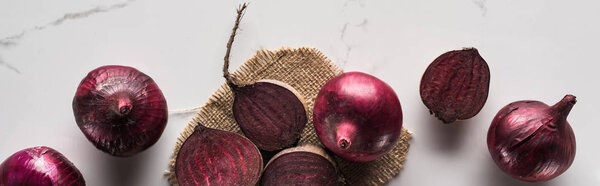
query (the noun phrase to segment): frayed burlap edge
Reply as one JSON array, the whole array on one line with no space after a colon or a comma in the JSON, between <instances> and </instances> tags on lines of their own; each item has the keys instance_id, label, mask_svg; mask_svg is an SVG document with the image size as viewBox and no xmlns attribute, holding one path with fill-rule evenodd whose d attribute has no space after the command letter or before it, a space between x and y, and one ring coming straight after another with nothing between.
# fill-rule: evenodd
<instances>
[{"instance_id":1,"label":"frayed burlap edge","mask_svg":"<svg viewBox=\"0 0 600 186\"><path fill-rule=\"evenodd\" d=\"M284 82L296 89L304 98L308 107L308 122L298 144L313 144L323 147L315 133L312 120L312 111L314 100L320 89L327 81L343 72L338 66L333 63L319 51L313 48L301 48L293 49L283 48L277 51L259 50L256 55L245 62L232 76L236 81L242 84L249 84L262 79L272 79ZM359 163L349 162L338 157L333 156L342 174L349 185L382 185L400 172L407 155L410 140L412 133L403 128L399 142L387 155L377 160L366 163ZM227 85L223 84L209 99L196 115L189 123L179 137L170 161L169 168L165 173L171 185L178 185L175 174L175 161L180 148L184 141L192 134L197 123L201 123L207 127L239 133L243 135L236 123L231 110L233 102L233 94Z\"/></svg>"}]
</instances>

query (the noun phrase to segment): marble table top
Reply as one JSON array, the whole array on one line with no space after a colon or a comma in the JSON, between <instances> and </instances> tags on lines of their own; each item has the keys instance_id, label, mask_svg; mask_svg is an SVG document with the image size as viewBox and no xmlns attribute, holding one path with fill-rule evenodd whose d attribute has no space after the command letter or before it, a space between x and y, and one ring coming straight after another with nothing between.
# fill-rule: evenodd
<instances>
[{"instance_id":1,"label":"marble table top","mask_svg":"<svg viewBox=\"0 0 600 186\"><path fill-rule=\"evenodd\" d=\"M470 186L541 185L548 186L571 185L600 185L600 151L598 147L600 125L595 123L599 113L600 95L597 52L600 41L600 1L584 0L570 1L516 0L380 1L355 0L337 1L306 0L302 1L251 0L232 51L232 70L261 49L278 49L284 47L315 47L346 71L362 71L378 77L394 88L402 104L404 115L404 126L414 133L404 170L388 185L419 186ZM64 154L80 169L89 185L168 185L164 174L177 137L194 114L189 113L171 114L166 129L158 142L146 151L129 158L116 158L95 149L76 126L71 105L77 85L88 72L101 65L114 64L133 66L151 76L164 92L170 110L190 109L203 105L211 94L224 82L221 70L225 47L235 16L235 9L241 1L79 0L3 0L0 4L0 161L21 149L42 145L53 147ZM500 171L493 162L487 150L486 137L491 120L499 109L514 100L535 99L552 105L568 93L575 95L579 98L568 119L576 133L577 153L574 163L566 173L548 182L533 184L514 180ZM421 75L430 62L442 53L464 47L476 47L489 64L491 71L490 95L482 111L474 118L445 126L431 115L420 100L418 88Z\"/></svg>"}]
</instances>

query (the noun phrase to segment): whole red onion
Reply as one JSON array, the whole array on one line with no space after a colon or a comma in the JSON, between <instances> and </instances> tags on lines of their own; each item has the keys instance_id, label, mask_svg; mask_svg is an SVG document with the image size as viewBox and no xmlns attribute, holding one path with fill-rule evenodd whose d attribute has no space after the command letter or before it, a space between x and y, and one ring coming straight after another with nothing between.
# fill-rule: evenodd
<instances>
[{"instance_id":1,"label":"whole red onion","mask_svg":"<svg viewBox=\"0 0 600 186\"><path fill-rule=\"evenodd\" d=\"M574 134L572 129L566 119L571 109L576 102L575 96L571 95L566 95L561 101L551 107L539 101L519 101L511 103L500 110L492 122L488 132L487 141L489 151L498 167L511 176L519 180L534 182L546 181L558 176L567 170L573 162L575 155L576 147Z\"/></svg>"},{"instance_id":2,"label":"whole red onion","mask_svg":"<svg viewBox=\"0 0 600 186\"><path fill-rule=\"evenodd\" d=\"M161 91L152 78L132 67L111 65L100 67L90 72L81 82L73 100L73 110L77 124L86 137L99 149L112 155L119 156L129 156L137 153L153 145L160 137L167 123L168 111L166 101Z\"/></svg>"},{"instance_id":3,"label":"whole red onion","mask_svg":"<svg viewBox=\"0 0 600 186\"><path fill-rule=\"evenodd\" d=\"M25 149L17 152L5 160L0 166L0 185L4 186L19 185L55 186L59 185L72 186L86 185L83 177L79 170L65 157L57 151L51 148L43 146Z\"/></svg>"},{"instance_id":4,"label":"whole red onion","mask_svg":"<svg viewBox=\"0 0 600 186\"><path fill-rule=\"evenodd\" d=\"M397 96L392 88L384 82L373 76L359 72L348 72L333 78L326 83L322 88L316 98L314 106L314 126L317 134L321 142L330 150L339 156L351 161L365 162L374 160L384 155L395 146L401 133L402 123L402 111L400 103Z\"/></svg>"}]
</instances>

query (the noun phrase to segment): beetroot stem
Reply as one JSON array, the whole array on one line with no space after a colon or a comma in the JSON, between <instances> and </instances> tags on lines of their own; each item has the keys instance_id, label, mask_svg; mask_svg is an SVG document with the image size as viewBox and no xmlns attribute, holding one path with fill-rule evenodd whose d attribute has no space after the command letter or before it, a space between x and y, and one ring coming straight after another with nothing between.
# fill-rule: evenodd
<instances>
[{"instance_id":1,"label":"beetroot stem","mask_svg":"<svg viewBox=\"0 0 600 186\"><path fill-rule=\"evenodd\" d=\"M235 23L230 36L229 40L227 44L227 48L226 53L224 59L223 72L223 76L226 80L228 85L232 88L237 87L237 85L228 70L230 61L230 54L233 42L238 28L239 28L239 24L246 8L247 8L247 3L243 3L237 10L237 15Z\"/></svg>"}]
</instances>

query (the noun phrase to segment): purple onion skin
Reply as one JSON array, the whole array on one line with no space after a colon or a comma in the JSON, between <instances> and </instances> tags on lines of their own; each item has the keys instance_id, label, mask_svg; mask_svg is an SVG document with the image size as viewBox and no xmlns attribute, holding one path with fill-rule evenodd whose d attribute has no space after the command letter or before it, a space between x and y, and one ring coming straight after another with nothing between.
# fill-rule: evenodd
<instances>
[{"instance_id":1,"label":"purple onion skin","mask_svg":"<svg viewBox=\"0 0 600 186\"><path fill-rule=\"evenodd\" d=\"M57 151L51 148L43 146L25 149L17 152L5 160L0 166L0 186L25 185L50 186L85 186L85 182L83 177L79 170L65 157Z\"/></svg>"},{"instance_id":2,"label":"purple onion skin","mask_svg":"<svg viewBox=\"0 0 600 186\"><path fill-rule=\"evenodd\" d=\"M314 152L299 150L276 155L268 164L261 179L261 186L284 186L300 185L323 186L341 186L343 183L340 178L336 169L331 160L326 158L324 155ZM295 147L299 149L304 147Z\"/></svg>"},{"instance_id":3,"label":"purple onion skin","mask_svg":"<svg viewBox=\"0 0 600 186\"><path fill-rule=\"evenodd\" d=\"M132 67L111 65L100 67L90 72L81 82L73 100L73 110L77 124L88 140L92 142L97 148L114 156L130 156L146 149L158 141L166 125L168 117L167 103L161 91L152 78Z\"/></svg>"},{"instance_id":4,"label":"purple onion skin","mask_svg":"<svg viewBox=\"0 0 600 186\"><path fill-rule=\"evenodd\" d=\"M473 48L465 48L465 49L446 52L434 60L428 67L422 77L420 85L420 95L423 102L430 111L433 114L444 123L451 123L457 120L464 120L474 117L483 107L488 97L490 78L490 71L486 62L480 55L477 49Z\"/></svg>"},{"instance_id":5,"label":"purple onion skin","mask_svg":"<svg viewBox=\"0 0 600 186\"><path fill-rule=\"evenodd\" d=\"M198 124L193 133L185 141L178 152L175 165L175 172L179 185L185 186L190 185L241 185L254 186L259 180L261 175L263 163L261 155L257 147L248 139L236 133L208 128Z\"/></svg>"},{"instance_id":6,"label":"purple onion skin","mask_svg":"<svg viewBox=\"0 0 600 186\"><path fill-rule=\"evenodd\" d=\"M558 176L567 170L573 162L575 156L576 148L575 137L572 129L566 119L576 100L574 95L566 95L561 101L551 107L539 101L519 101L511 103L500 110L492 122L488 132L487 142L489 151L493 159L499 168L506 173L514 178L525 181L534 182L540 182L549 180Z\"/></svg>"},{"instance_id":7,"label":"purple onion skin","mask_svg":"<svg viewBox=\"0 0 600 186\"><path fill-rule=\"evenodd\" d=\"M333 78L326 83L322 88L316 98L314 106L314 127L321 142L330 150L339 156L347 160L359 162L365 162L374 160L384 155L395 146L401 133L402 123L402 111L400 103L397 96L391 87L384 82L373 76L359 72L348 72Z\"/></svg>"}]
</instances>

